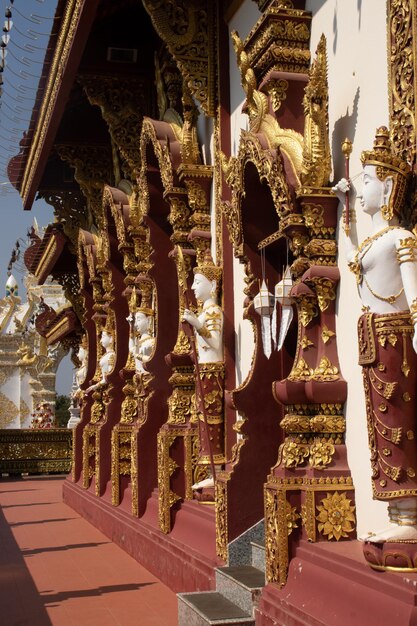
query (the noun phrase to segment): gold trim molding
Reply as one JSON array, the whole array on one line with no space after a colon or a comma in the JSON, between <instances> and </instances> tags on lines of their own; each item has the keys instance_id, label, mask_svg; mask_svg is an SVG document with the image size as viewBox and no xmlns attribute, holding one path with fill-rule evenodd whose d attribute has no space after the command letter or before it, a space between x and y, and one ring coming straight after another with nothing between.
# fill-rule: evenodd
<instances>
[{"instance_id":1,"label":"gold trim molding","mask_svg":"<svg viewBox=\"0 0 417 626\"><path fill-rule=\"evenodd\" d=\"M388 42L388 77L391 131L393 144L397 153L410 163L415 163L416 128L415 123L416 89L415 80L417 56L416 20L417 4L416 0L388 0L387 6Z\"/></svg>"},{"instance_id":2,"label":"gold trim molding","mask_svg":"<svg viewBox=\"0 0 417 626\"><path fill-rule=\"evenodd\" d=\"M32 142L23 178L21 189L21 195L24 204L26 202L41 152L43 148L51 119L55 107L58 94L68 59L73 43L80 19L85 0L69 0L66 4L66 8L61 29L59 33L54 55L49 74L48 79L34 136Z\"/></svg>"}]
</instances>

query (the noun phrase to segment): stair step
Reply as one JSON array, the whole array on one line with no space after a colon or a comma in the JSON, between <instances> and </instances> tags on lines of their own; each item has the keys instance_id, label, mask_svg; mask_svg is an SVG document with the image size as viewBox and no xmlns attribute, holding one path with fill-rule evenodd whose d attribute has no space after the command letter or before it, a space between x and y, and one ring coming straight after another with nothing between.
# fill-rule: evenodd
<instances>
[{"instance_id":1,"label":"stair step","mask_svg":"<svg viewBox=\"0 0 417 626\"><path fill-rule=\"evenodd\" d=\"M254 567L265 572L265 545L254 541L251 541L251 562Z\"/></svg>"},{"instance_id":2,"label":"stair step","mask_svg":"<svg viewBox=\"0 0 417 626\"><path fill-rule=\"evenodd\" d=\"M249 565L242 565L238 566L221 567L216 569L216 589L229 600L237 605L247 614L251 615L258 602L262 589L265 585L265 573L261 570Z\"/></svg>"},{"instance_id":3,"label":"stair step","mask_svg":"<svg viewBox=\"0 0 417 626\"><path fill-rule=\"evenodd\" d=\"M178 626L255 626L255 621L251 616L221 594L215 591L199 592L177 594L178 598Z\"/></svg>"}]
</instances>

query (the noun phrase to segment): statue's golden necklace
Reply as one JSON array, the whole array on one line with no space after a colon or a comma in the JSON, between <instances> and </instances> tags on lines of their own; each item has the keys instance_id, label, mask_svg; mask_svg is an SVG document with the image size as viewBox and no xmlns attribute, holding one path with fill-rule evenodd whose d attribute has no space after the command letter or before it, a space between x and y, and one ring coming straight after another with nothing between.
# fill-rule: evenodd
<instances>
[{"instance_id":1,"label":"statue's golden necklace","mask_svg":"<svg viewBox=\"0 0 417 626\"><path fill-rule=\"evenodd\" d=\"M404 291L403 286L398 293L386 297L376 293L371 287L365 276L363 275L362 264L363 259L371 248L374 241L375 241L391 230L398 229L402 229L402 227L396 225L394 226L388 226L374 234L366 238L358 247L354 257L353 261L348 264L349 268L355 275L358 289L363 280L370 293L375 297L380 300L391 304L397 300L401 296Z\"/></svg>"}]
</instances>

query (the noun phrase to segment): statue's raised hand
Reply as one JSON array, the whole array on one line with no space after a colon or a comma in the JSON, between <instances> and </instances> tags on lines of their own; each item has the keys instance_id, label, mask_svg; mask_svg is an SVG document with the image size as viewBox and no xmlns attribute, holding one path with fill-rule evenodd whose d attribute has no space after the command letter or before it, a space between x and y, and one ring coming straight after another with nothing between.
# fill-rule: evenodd
<instances>
[{"instance_id":1,"label":"statue's raised hand","mask_svg":"<svg viewBox=\"0 0 417 626\"><path fill-rule=\"evenodd\" d=\"M332 191L338 198L343 205L346 199L346 194L351 190L353 186L350 179L342 178L336 185L332 187Z\"/></svg>"},{"instance_id":2,"label":"statue's raised hand","mask_svg":"<svg viewBox=\"0 0 417 626\"><path fill-rule=\"evenodd\" d=\"M192 326L198 330L202 327L202 324L194 313L188 309L185 309L183 313L182 320L188 323Z\"/></svg>"}]
</instances>

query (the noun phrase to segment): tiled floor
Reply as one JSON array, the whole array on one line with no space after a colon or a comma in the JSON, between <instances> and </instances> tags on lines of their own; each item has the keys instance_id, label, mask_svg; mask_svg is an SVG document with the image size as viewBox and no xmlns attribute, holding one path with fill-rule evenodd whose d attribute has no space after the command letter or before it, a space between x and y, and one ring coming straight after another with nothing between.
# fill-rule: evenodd
<instances>
[{"instance_id":1,"label":"tiled floor","mask_svg":"<svg viewBox=\"0 0 417 626\"><path fill-rule=\"evenodd\" d=\"M21 479L0 478L0 625L5 626L128 626L173 626L177 624L177 603L175 594L107 538L62 502L62 477L29 477Z\"/></svg>"}]
</instances>

